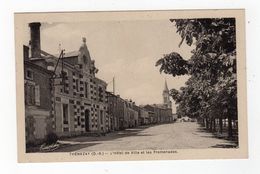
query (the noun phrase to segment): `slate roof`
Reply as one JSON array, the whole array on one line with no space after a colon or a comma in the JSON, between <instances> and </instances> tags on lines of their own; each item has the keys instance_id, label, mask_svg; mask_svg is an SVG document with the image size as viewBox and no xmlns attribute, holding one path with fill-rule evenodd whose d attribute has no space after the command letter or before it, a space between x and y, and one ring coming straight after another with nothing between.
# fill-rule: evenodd
<instances>
[{"instance_id":1,"label":"slate roof","mask_svg":"<svg viewBox=\"0 0 260 174\"><path fill-rule=\"evenodd\" d=\"M64 54L65 52L64 57L64 58L71 57L78 57L79 55L79 51L74 51L66 52L65 50ZM56 54L53 56L58 57L59 57L60 54Z\"/></svg>"}]
</instances>

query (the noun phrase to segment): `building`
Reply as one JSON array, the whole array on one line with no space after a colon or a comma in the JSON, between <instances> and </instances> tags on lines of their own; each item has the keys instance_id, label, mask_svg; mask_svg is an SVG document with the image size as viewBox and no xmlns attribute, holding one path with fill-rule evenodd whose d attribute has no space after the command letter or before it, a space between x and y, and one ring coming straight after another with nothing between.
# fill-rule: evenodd
<instances>
[{"instance_id":1,"label":"building","mask_svg":"<svg viewBox=\"0 0 260 174\"><path fill-rule=\"evenodd\" d=\"M124 129L124 120L126 112L126 102L118 95L114 95L114 94L110 92L105 92L107 93L108 107L108 114L110 118L111 122L110 123L110 130L113 131L120 130Z\"/></svg>"},{"instance_id":2,"label":"building","mask_svg":"<svg viewBox=\"0 0 260 174\"><path fill-rule=\"evenodd\" d=\"M140 119L139 124L142 125L146 125L150 123L149 120L149 113L145 108L141 107L140 106L139 115L139 121Z\"/></svg>"},{"instance_id":3,"label":"building","mask_svg":"<svg viewBox=\"0 0 260 174\"><path fill-rule=\"evenodd\" d=\"M168 123L173 121L172 110L172 104L170 100L170 96L169 91L166 80L165 82L164 89L162 94L163 98L163 103L161 104L159 104L145 105L144 108L145 109L150 113L148 113L149 117L149 122L154 124L157 123Z\"/></svg>"},{"instance_id":4,"label":"building","mask_svg":"<svg viewBox=\"0 0 260 174\"><path fill-rule=\"evenodd\" d=\"M170 100L170 95L167 83L166 79L165 82L164 89L162 94L163 98L163 104L168 108L172 108L172 102Z\"/></svg>"},{"instance_id":5,"label":"building","mask_svg":"<svg viewBox=\"0 0 260 174\"><path fill-rule=\"evenodd\" d=\"M42 141L48 133L53 131L52 127L51 110L51 88L50 79L52 76L52 72L48 71L48 70L30 62L28 59L28 47L24 47L24 82L25 116L25 122L26 144L37 144L42 142Z\"/></svg>"},{"instance_id":6,"label":"building","mask_svg":"<svg viewBox=\"0 0 260 174\"><path fill-rule=\"evenodd\" d=\"M158 123L158 121L159 113L157 107L154 105L145 105L144 107L147 112L148 112L149 118L149 124L154 124Z\"/></svg>"},{"instance_id":7,"label":"building","mask_svg":"<svg viewBox=\"0 0 260 174\"><path fill-rule=\"evenodd\" d=\"M52 127L55 133L59 136L67 136L91 133L105 133L109 131L109 125L111 121L108 116L107 111L106 82L96 77L95 76L98 70L95 66L95 61L91 59L89 51L86 44L86 38L83 38L83 42L78 51L67 52L65 53L63 49L60 55L56 56L50 54L42 50L41 51L40 36L40 28L41 24L36 22L37 23L30 23L29 25L31 32L31 38L30 45L31 57L27 59L29 63L36 65L49 72L51 72L52 76L49 83L42 84L45 87L50 85L51 93L49 100L51 103L51 107L47 109L51 112L52 123Z\"/></svg>"},{"instance_id":8,"label":"building","mask_svg":"<svg viewBox=\"0 0 260 174\"><path fill-rule=\"evenodd\" d=\"M124 123L124 128L130 128L137 127L138 125L138 110L137 112L134 108L135 103L130 100L125 100L125 104L124 109L125 107Z\"/></svg>"}]
</instances>

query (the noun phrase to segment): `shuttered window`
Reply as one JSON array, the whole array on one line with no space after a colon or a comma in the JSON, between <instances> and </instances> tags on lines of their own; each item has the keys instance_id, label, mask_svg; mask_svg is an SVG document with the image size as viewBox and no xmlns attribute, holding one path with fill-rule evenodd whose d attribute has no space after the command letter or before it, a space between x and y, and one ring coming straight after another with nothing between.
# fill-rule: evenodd
<instances>
[{"instance_id":1,"label":"shuttered window","mask_svg":"<svg viewBox=\"0 0 260 174\"><path fill-rule=\"evenodd\" d=\"M40 86L30 82L26 82L28 83L25 83L25 104L28 105L35 105L40 106Z\"/></svg>"},{"instance_id":2,"label":"shuttered window","mask_svg":"<svg viewBox=\"0 0 260 174\"><path fill-rule=\"evenodd\" d=\"M28 105L35 105L35 86L32 84L26 83L25 88L25 103Z\"/></svg>"},{"instance_id":3,"label":"shuttered window","mask_svg":"<svg viewBox=\"0 0 260 174\"><path fill-rule=\"evenodd\" d=\"M37 85L35 87L35 105L40 106L40 87L41 86Z\"/></svg>"},{"instance_id":4,"label":"shuttered window","mask_svg":"<svg viewBox=\"0 0 260 174\"><path fill-rule=\"evenodd\" d=\"M88 84L89 83L85 82L85 98L88 98Z\"/></svg>"}]
</instances>

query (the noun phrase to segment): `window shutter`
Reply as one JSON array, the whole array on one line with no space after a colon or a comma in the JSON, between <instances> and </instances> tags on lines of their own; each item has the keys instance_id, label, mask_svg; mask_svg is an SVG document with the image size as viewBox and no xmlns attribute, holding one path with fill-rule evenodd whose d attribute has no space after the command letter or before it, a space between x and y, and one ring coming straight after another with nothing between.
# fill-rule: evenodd
<instances>
[{"instance_id":1,"label":"window shutter","mask_svg":"<svg viewBox=\"0 0 260 174\"><path fill-rule=\"evenodd\" d=\"M40 106L40 89L39 85L35 85L35 105Z\"/></svg>"},{"instance_id":2,"label":"window shutter","mask_svg":"<svg viewBox=\"0 0 260 174\"><path fill-rule=\"evenodd\" d=\"M25 100L25 104L28 105L29 100L28 93L28 85L29 84L25 83L25 95L24 96Z\"/></svg>"}]
</instances>

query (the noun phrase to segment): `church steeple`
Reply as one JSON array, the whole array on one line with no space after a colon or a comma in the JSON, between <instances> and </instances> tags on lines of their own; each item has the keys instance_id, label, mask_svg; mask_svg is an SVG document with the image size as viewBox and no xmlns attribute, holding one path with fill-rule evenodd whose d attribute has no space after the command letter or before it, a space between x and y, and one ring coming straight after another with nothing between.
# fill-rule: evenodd
<instances>
[{"instance_id":1,"label":"church steeple","mask_svg":"<svg viewBox=\"0 0 260 174\"><path fill-rule=\"evenodd\" d=\"M169 108L171 108L172 102L171 104L169 91L168 87L166 79L165 78L165 83L163 92L162 96L163 94L163 104L167 106Z\"/></svg>"},{"instance_id":2,"label":"church steeple","mask_svg":"<svg viewBox=\"0 0 260 174\"><path fill-rule=\"evenodd\" d=\"M165 82L164 91L169 91L166 79L165 78Z\"/></svg>"}]
</instances>

